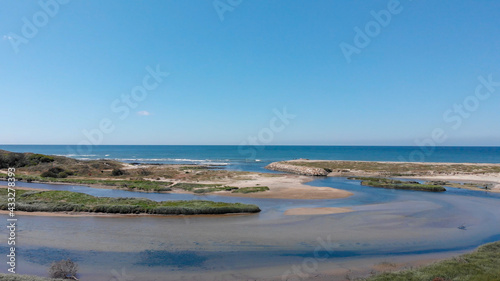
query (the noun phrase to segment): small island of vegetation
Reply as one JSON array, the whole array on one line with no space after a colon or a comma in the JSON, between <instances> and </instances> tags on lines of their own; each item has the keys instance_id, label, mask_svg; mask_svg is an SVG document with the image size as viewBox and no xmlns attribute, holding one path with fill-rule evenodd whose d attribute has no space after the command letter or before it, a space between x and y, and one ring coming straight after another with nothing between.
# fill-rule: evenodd
<instances>
[{"instance_id":1,"label":"small island of vegetation","mask_svg":"<svg viewBox=\"0 0 500 281\"><path fill-rule=\"evenodd\" d=\"M98 213L121 214L148 214L171 215L227 214L232 213L255 213L260 211L259 206L239 203L233 203L217 202L201 200L179 201L166 201L158 202L144 198L120 198L98 197L92 196L87 194L67 191L40 191L16 190L16 210L30 212L81 212ZM0 191L0 210L8 210L7 189L3 188Z\"/></svg>"},{"instance_id":2,"label":"small island of vegetation","mask_svg":"<svg viewBox=\"0 0 500 281\"><path fill-rule=\"evenodd\" d=\"M447 190L443 186L434 184L421 184L415 181L403 181L385 178L369 177L350 177L347 179L356 180L361 180L361 185L375 187L386 188L391 189L414 190L420 191L443 192Z\"/></svg>"}]
</instances>

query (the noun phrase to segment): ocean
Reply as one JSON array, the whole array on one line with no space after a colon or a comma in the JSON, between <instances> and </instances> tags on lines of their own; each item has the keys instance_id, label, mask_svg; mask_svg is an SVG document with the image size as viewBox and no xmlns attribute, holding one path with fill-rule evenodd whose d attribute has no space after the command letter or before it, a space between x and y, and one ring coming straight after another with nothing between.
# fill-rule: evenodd
<instances>
[{"instance_id":1,"label":"ocean","mask_svg":"<svg viewBox=\"0 0 500 281\"><path fill-rule=\"evenodd\" d=\"M314 160L344 160L432 162L472 163L500 163L500 147L422 147L400 146L262 146L212 145L104 145L81 147L74 145L0 145L0 149L17 152L29 152L45 154L66 156L84 160L95 159L111 159L131 163L193 164L210 165L217 165L225 169L251 171L267 171L263 167L272 162L302 158Z\"/></svg>"}]
</instances>

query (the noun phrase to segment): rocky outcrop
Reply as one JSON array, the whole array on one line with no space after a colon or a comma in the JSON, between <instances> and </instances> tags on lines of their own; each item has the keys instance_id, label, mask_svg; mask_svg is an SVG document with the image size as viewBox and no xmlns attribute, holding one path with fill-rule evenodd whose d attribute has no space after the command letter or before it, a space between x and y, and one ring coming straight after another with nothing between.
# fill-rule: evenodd
<instances>
[{"instance_id":1,"label":"rocky outcrop","mask_svg":"<svg viewBox=\"0 0 500 281\"><path fill-rule=\"evenodd\" d=\"M301 166L293 165L288 163L280 162L273 162L266 166L265 168L270 170L286 172L303 175L314 176L327 176L331 171L328 170L328 169L312 167Z\"/></svg>"}]
</instances>

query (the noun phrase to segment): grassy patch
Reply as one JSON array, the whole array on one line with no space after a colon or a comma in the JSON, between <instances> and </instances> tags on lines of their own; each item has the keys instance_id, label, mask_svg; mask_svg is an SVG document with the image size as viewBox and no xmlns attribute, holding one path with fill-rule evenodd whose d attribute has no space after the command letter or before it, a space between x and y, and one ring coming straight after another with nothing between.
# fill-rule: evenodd
<instances>
[{"instance_id":1,"label":"grassy patch","mask_svg":"<svg viewBox=\"0 0 500 281\"><path fill-rule=\"evenodd\" d=\"M150 214L183 214L187 215L202 214L250 213L259 212L260 210L256 205L252 205L237 203L229 203L197 200L185 201L166 201L158 202L143 198L121 198L99 197L92 196L87 194L67 191L36 191L16 190L16 209L19 211L25 211L32 212L36 211L47 212L89 212L104 213L137 214L143 213ZM7 189L0 189L0 209L7 210L8 206L7 195Z\"/></svg>"},{"instance_id":2,"label":"grassy patch","mask_svg":"<svg viewBox=\"0 0 500 281\"><path fill-rule=\"evenodd\" d=\"M368 177L351 177L347 179L361 180L361 185L376 187L392 189L414 190L421 191L442 192L447 190L443 186L430 184L421 184L417 182L408 182L384 178Z\"/></svg>"},{"instance_id":3,"label":"grassy patch","mask_svg":"<svg viewBox=\"0 0 500 281\"><path fill-rule=\"evenodd\" d=\"M266 186L256 186L254 187L246 187L237 189L232 191L232 193L245 193L243 194L251 193L267 191L270 189Z\"/></svg>"},{"instance_id":4,"label":"grassy patch","mask_svg":"<svg viewBox=\"0 0 500 281\"><path fill-rule=\"evenodd\" d=\"M47 278L29 275L12 274L8 274L0 273L0 280L7 281L64 281L64 279L59 279Z\"/></svg>"},{"instance_id":5,"label":"grassy patch","mask_svg":"<svg viewBox=\"0 0 500 281\"><path fill-rule=\"evenodd\" d=\"M115 187L133 190L138 190L152 192L171 191L170 185L173 183L169 182L159 182L143 180L111 180L89 179L61 178L42 177L36 176L31 176L16 174L16 180L21 180L29 182L37 181L42 182L50 182L63 183L85 185L94 185L115 186Z\"/></svg>"},{"instance_id":6,"label":"grassy patch","mask_svg":"<svg viewBox=\"0 0 500 281\"><path fill-rule=\"evenodd\" d=\"M415 269L411 269L392 273L385 273L366 279L366 281L395 281L403 280L412 281L445 280L490 281L496 281L500 280L500 241L480 246L475 252L443 261L427 266Z\"/></svg>"},{"instance_id":7,"label":"grassy patch","mask_svg":"<svg viewBox=\"0 0 500 281\"><path fill-rule=\"evenodd\" d=\"M202 188L214 188L223 186L220 184L207 184L189 183L177 183L172 186L170 186L174 189L180 189L193 192L197 189Z\"/></svg>"},{"instance_id":8,"label":"grassy patch","mask_svg":"<svg viewBox=\"0 0 500 281\"><path fill-rule=\"evenodd\" d=\"M198 194L207 193L218 191L230 191L233 193L251 193L265 191L270 189L265 186L260 186L240 188L232 186L224 186L220 184L209 184L187 183L178 183L172 186L173 189L177 188L193 192Z\"/></svg>"},{"instance_id":9,"label":"grassy patch","mask_svg":"<svg viewBox=\"0 0 500 281\"><path fill-rule=\"evenodd\" d=\"M472 164L461 164L419 163L413 163L403 162L399 163L358 161L322 161L306 162L294 161L290 162L286 161L282 163L300 166L322 168L331 170L334 172L342 172L361 171L371 173L380 173L386 176L402 176L423 175L427 175L431 173L436 174L463 173L472 174L495 173L500 173L500 165Z\"/></svg>"},{"instance_id":10,"label":"grassy patch","mask_svg":"<svg viewBox=\"0 0 500 281\"><path fill-rule=\"evenodd\" d=\"M221 186L223 187L218 187L202 188L196 189L192 192L197 193L208 193L218 191L231 191L239 189L237 188L239 187L227 186Z\"/></svg>"}]
</instances>

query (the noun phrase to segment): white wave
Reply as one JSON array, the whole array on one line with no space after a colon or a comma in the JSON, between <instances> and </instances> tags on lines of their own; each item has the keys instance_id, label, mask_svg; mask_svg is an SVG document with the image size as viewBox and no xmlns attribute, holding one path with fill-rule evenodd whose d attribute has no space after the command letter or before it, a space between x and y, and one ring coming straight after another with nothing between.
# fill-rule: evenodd
<instances>
[{"instance_id":1,"label":"white wave","mask_svg":"<svg viewBox=\"0 0 500 281\"><path fill-rule=\"evenodd\" d=\"M74 157L78 156L79 157L94 157L98 155L94 154L87 154L89 155L81 154L54 154L57 156Z\"/></svg>"},{"instance_id":2,"label":"white wave","mask_svg":"<svg viewBox=\"0 0 500 281\"><path fill-rule=\"evenodd\" d=\"M204 165L228 165L231 163L225 162L221 162L214 160L207 159L203 160L199 159L174 158L114 158L114 160L121 161L143 162L175 162L192 163Z\"/></svg>"}]
</instances>

